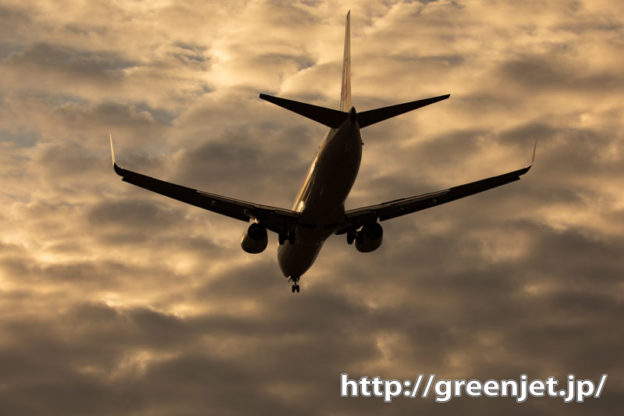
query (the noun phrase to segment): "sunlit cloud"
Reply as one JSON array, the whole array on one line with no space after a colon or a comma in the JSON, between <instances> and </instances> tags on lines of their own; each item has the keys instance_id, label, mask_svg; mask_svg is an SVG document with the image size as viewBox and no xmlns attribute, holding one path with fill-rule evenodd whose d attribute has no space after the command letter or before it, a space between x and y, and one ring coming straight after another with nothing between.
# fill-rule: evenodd
<instances>
[{"instance_id":1,"label":"sunlit cloud","mask_svg":"<svg viewBox=\"0 0 624 416\"><path fill-rule=\"evenodd\" d=\"M319 414L359 415L420 413L427 414L609 414L622 407L621 342L624 232L622 91L623 5L610 1L493 2L489 1L354 1L339 5L325 1L162 1L146 2L3 2L0 6L0 288L0 406L6 414L82 415ZM258 203L290 207L326 128L258 99L260 91L331 107L338 107L345 13L351 9L354 104L359 111L450 92L451 99L363 130L364 153L359 176L346 206L350 208L441 189L526 166L538 140L536 163L520 182L384 223L384 245L372 254L357 253L341 236L331 237L312 269L302 277L302 293L293 296L276 263L276 236L262 254L252 256L240 250L240 238L247 225L125 184L112 172L108 136L112 132L118 164L151 176ZM382 401L339 398L338 381L340 373L407 379L428 371L445 377L482 378L579 374L583 377L610 374L603 398L572 407L554 399L537 399L520 406L503 400L461 399L444 406L421 400Z\"/></svg>"}]
</instances>

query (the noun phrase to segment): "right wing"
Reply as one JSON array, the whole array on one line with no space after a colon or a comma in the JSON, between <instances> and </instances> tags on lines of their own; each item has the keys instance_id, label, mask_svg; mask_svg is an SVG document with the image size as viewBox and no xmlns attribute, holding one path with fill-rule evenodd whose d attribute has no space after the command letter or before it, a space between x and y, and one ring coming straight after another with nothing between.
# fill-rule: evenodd
<instances>
[{"instance_id":1,"label":"right wing","mask_svg":"<svg viewBox=\"0 0 624 416\"><path fill-rule=\"evenodd\" d=\"M299 213L292 210L258 204L209 193L179 185L164 181L122 168L115 162L113 145L111 136L111 152L114 170L124 181L140 187L180 201L233 218L247 222L251 220L256 219L268 229L278 233L286 232L293 229L299 218Z\"/></svg>"},{"instance_id":2,"label":"right wing","mask_svg":"<svg viewBox=\"0 0 624 416\"><path fill-rule=\"evenodd\" d=\"M346 211L344 224L337 229L336 234L341 234L351 230L355 230L364 225L379 221L387 220L449 202L503 185L520 179L520 177L529 171L535 158L535 146L532 160L530 165L524 168L496 176L438 191L390 201L378 204Z\"/></svg>"}]
</instances>

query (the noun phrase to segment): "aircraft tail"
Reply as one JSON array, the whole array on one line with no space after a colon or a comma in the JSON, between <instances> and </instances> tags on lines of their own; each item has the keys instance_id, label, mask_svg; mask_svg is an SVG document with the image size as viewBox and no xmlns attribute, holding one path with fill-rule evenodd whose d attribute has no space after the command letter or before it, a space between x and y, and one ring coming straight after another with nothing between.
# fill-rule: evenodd
<instances>
[{"instance_id":1,"label":"aircraft tail","mask_svg":"<svg viewBox=\"0 0 624 416\"><path fill-rule=\"evenodd\" d=\"M260 94L260 98L270 102L332 128L338 128L342 123L351 114L344 111L340 111L305 103L264 94ZM410 111L441 101L450 97L450 93L445 95L399 104L366 111L356 114L360 129Z\"/></svg>"},{"instance_id":2,"label":"aircraft tail","mask_svg":"<svg viewBox=\"0 0 624 416\"><path fill-rule=\"evenodd\" d=\"M346 19L343 63L342 78L341 96L340 105L340 111L347 112L352 108L351 93L351 78L350 73L351 65L350 42L350 10L347 14Z\"/></svg>"},{"instance_id":3,"label":"aircraft tail","mask_svg":"<svg viewBox=\"0 0 624 416\"><path fill-rule=\"evenodd\" d=\"M351 87L350 22L350 10L346 18L342 80L340 110L336 110L305 103L264 94L260 94L260 98L275 104L332 128L337 128L350 116L354 122L357 119L360 129L376 123L448 98L450 94L374 109L360 113L352 112Z\"/></svg>"},{"instance_id":4,"label":"aircraft tail","mask_svg":"<svg viewBox=\"0 0 624 416\"><path fill-rule=\"evenodd\" d=\"M337 128L349 116L348 111L352 108L351 95L350 68L351 67L350 50L350 10L346 17L346 23L344 49L340 111L296 101L272 96L265 94L260 94L260 98L270 102L330 127L331 128Z\"/></svg>"}]
</instances>

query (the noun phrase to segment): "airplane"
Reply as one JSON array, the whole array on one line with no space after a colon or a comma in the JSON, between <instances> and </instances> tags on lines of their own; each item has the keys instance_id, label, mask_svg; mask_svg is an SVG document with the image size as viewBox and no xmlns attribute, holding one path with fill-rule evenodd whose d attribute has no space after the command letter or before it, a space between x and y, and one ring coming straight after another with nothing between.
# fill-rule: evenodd
<instances>
[{"instance_id":1,"label":"airplane","mask_svg":"<svg viewBox=\"0 0 624 416\"><path fill-rule=\"evenodd\" d=\"M530 170L535 158L535 145L531 162L527 167L499 175L442 190L345 211L344 203L356 179L362 155L361 129L390 118L449 98L450 94L359 112L352 106L351 95L350 10L346 17L340 108L336 110L260 93L260 98L315 121L330 128L315 157L291 209L263 205L205 192L157 179L120 167L115 160L111 133L110 138L111 153L114 170L125 182L207 210L246 222L251 222L241 239L241 248L248 253L261 253L268 245L268 230L278 235L277 259L282 273L292 284L291 289L293 293L300 291L299 280L315 261L325 241L332 235L346 235L346 242L361 252L371 252L380 247L383 237L383 229L380 222L436 206L515 181Z\"/></svg>"}]
</instances>

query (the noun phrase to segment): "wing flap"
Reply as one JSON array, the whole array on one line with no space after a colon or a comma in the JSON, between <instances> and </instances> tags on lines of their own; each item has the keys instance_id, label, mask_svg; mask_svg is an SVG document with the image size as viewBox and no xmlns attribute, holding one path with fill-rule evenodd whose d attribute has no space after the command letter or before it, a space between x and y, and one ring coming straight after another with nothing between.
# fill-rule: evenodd
<instances>
[{"instance_id":1,"label":"wing flap","mask_svg":"<svg viewBox=\"0 0 624 416\"><path fill-rule=\"evenodd\" d=\"M264 224L268 229L279 233L293 228L299 218L299 214L292 210L253 203L209 193L164 181L122 168L114 162L114 171L121 176L123 181L156 193L220 214L243 221L257 220Z\"/></svg>"},{"instance_id":2,"label":"wing flap","mask_svg":"<svg viewBox=\"0 0 624 416\"><path fill-rule=\"evenodd\" d=\"M395 200L347 211L346 214L346 222L345 226L339 229L337 233L345 232L349 229L356 228L368 223L374 222L378 220L383 221L449 202L494 188L512 182L519 180L521 176L528 172L531 166L529 166L521 169L496 176L461 185L444 190L419 195Z\"/></svg>"},{"instance_id":3,"label":"wing flap","mask_svg":"<svg viewBox=\"0 0 624 416\"><path fill-rule=\"evenodd\" d=\"M251 204L244 203L232 199L204 193L198 190L175 184L164 181L122 168L115 164L114 167L116 173L121 176L123 181L177 200L224 215L244 221L248 221L252 218L251 211L252 208Z\"/></svg>"},{"instance_id":4,"label":"wing flap","mask_svg":"<svg viewBox=\"0 0 624 416\"><path fill-rule=\"evenodd\" d=\"M156 193L220 214L243 221L258 220L270 230L278 233L291 230L298 223L300 214L292 210L253 203L206 192L168 182L122 168L116 163L114 153L112 135L110 138L112 159L114 171L121 177L123 181Z\"/></svg>"}]
</instances>

